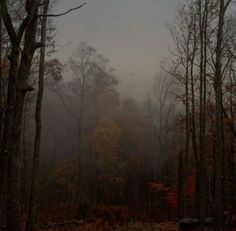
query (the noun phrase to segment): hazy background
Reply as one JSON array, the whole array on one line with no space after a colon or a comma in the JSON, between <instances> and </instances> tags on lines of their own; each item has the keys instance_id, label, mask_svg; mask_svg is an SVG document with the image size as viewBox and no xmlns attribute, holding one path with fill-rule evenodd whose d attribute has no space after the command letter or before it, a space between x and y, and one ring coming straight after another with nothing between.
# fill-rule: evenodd
<instances>
[{"instance_id":1,"label":"hazy background","mask_svg":"<svg viewBox=\"0 0 236 231\"><path fill-rule=\"evenodd\" d=\"M170 44L170 35L165 25L174 18L175 11L181 0L87 0L87 5L81 9L60 18L55 19L57 27L57 43L60 47L58 48L59 52L58 57L65 62L77 47L80 41L86 41L97 49L99 53L103 54L111 61L111 65L116 69L116 74L121 81L119 89L122 95L126 97L129 96L142 100L145 94L150 87L153 77L159 68L159 64L163 57L167 57ZM82 1L72 0L59 0L53 12L58 13L65 10L79 5Z\"/></svg>"}]
</instances>

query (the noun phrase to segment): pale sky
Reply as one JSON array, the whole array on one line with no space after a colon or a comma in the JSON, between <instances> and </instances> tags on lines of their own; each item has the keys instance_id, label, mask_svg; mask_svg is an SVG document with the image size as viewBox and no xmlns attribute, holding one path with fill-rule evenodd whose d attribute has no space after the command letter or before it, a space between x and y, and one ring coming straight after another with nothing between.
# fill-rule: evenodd
<instances>
[{"instance_id":1,"label":"pale sky","mask_svg":"<svg viewBox=\"0 0 236 231\"><path fill-rule=\"evenodd\" d=\"M111 65L116 69L116 74L121 81L120 86L120 92L126 96L137 97L141 100L150 87L152 79L159 68L160 61L167 57L169 52L169 47L171 44L169 33L165 25L173 19L178 5L180 4L181 0L87 0L87 5L81 9L60 18L56 18L57 32L56 41L60 45L57 56L64 61L73 53L80 41L87 41L89 45L94 46L97 50L111 61ZM83 1L71 0L58 0L58 4L52 12L57 13L79 5Z\"/></svg>"}]
</instances>

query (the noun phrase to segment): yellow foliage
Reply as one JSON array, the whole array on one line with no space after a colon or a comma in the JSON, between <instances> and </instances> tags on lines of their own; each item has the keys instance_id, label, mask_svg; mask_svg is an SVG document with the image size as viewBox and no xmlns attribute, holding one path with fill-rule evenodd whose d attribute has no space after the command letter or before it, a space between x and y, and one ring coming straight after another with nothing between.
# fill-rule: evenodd
<instances>
[{"instance_id":1,"label":"yellow foliage","mask_svg":"<svg viewBox=\"0 0 236 231\"><path fill-rule=\"evenodd\" d=\"M58 186L59 187L69 192L71 192L75 191L76 185L75 179L75 175L77 168L75 161L69 160L63 160L57 165L55 169L54 174L55 181Z\"/></svg>"},{"instance_id":2,"label":"yellow foliage","mask_svg":"<svg viewBox=\"0 0 236 231\"><path fill-rule=\"evenodd\" d=\"M112 120L108 118L104 118L99 121L98 122L93 134L92 143L92 149L93 151L97 156L100 160L104 159L108 160L113 161L116 159L120 149L121 130L117 124L117 123Z\"/></svg>"},{"instance_id":3,"label":"yellow foliage","mask_svg":"<svg viewBox=\"0 0 236 231\"><path fill-rule=\"evenodd\" d=\"M104 118L98 121L97 125L94 130L92 138L92 150L96 157L96 164L95 162L97 173L97 183L103 185L103 196L106 198L110 198L112 197L110 189L119 186L117 185L122 183L122 181L120 178L120 173L121 163L120 165L121 149L120 145L121 143L121 130L119 126L118 126L116 122L108 118Z\"/></svg>"}]
</instances>

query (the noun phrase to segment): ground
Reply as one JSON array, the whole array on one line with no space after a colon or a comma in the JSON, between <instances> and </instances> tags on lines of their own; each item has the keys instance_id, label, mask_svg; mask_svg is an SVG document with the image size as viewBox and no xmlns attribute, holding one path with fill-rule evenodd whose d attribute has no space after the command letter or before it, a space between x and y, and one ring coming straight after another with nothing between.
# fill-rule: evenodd
<instances>
[{"instance_id":1,"label":"ground","mask_svg":"<svg viewBox=\"0 0 236 231\"><path fill-rule=\"evenodd\" d=\"M56 227L48 229L43 229L39 231L177 231L179 230L177 224L173 222L159 223L148 223L134 222L123 225L112 225L98 220L95 222L86 224L78 226L72 226L74 225L61 227Z\"/></svg>"}]
</instances>

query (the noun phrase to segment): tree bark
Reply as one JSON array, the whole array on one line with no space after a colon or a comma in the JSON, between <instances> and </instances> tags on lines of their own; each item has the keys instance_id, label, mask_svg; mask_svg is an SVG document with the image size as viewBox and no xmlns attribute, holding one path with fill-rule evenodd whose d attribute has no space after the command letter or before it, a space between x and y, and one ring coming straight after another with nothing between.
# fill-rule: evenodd
<instances>
[{"instance_id":1,"label":"tree bark","mask_svg":"<svg viewBox=\"0 0 236 231\"><path fill-rule=\"evenodd\" d=\"M199 72L200 78L200 93L199 91L200 99L200 123L199 146L199 215L201 230L204 230L204 225L206 205L206 155L205 151L206 139L206 45L207 47L206 40L207 18L208 4L208 0L205 0L203 5L201 0L199 0L199 26L200 48L200 68Z\"/></svg>"},{"instance_id":2,"label":"tree bark","mask_svg":"<svg viewBox=\"0 0 236 231\"><path fill-rule=\"evenodd\" d=\"M33 163L32 172L31 187L29 204L29 208L27 220L26 231L35 231L36 229L37 213L37 195L39 184L39 171L40 153L41 131L42 126L41 117L41 110L43 97L44 87L44 68L45 60L46 46L45 48L46 41L47 19L46 15L47 15L49 4L49 0L45 0L44 2L43 13L44 16L42 20L41 31L41 43L45 45L40 50L39 77L38 88L38 93L37 97L35 117L36 127L36 131L34 145L34 150Z\"/></svg>"},{"instance_id":3,"label":"tree bark","mask_svg":"<svg viewBox=\"0 0 236 231\"><path fill-rule=\"evenodd\" d=\"M3 55L2 54L3 50L2 52L2 45L3 29L3 24L1 10L0 13L0 144L2 140L2 131L3 125L2 127L3 123L2 122L4 110L3 95L3 79L2 60L3 62L2 57Z\"/></svg>"},{"instance_id":4,"label":"tree bark","mask_svg":"<svg viewBox=\"0 0 236 231\"><path fill-rule=\"evenodd\" d=\"M10 63L10 67L8 83L8 92L7 105L4 126L3 142L1 151L2 155L7 155L7 231L17 231L21 230L21 224L20 220L22 215L20 205L21 199L20 195L21 189L21 181L20 177L21 169L21 159L20 150L21 136L22 120L24 100L25 93L32 88L27 85L27 81L30 71L31 64L34 52L36 32L37 20L36 12L39 5L39 0L35 1L26 0L27 11L27 15L20 25L17 33L16 31L10 15L8 11L6 0L2 0L0 3L3 20L9 36L12 49L9 57ZM25 32L25 42L23 51L21 52L20 46L24 32ZM19 67L20 55L21 53L21 62Z\"/></svg>"},{"instance_id":5,"label":"tree bark","mask_svg":"<svg viewBox=\"0 0 236 231\"><path fill-rule=\"evenodd\" d=\"M215 219L216 221L215 230L220 231L222 228L223 219L222 221L223 213L223 194L222 196L223 178L224 173L223 170L224 166L223 165L223 157L224 159L223 150L223 144L222 135L223 137L222 116L223 112L222 107L222 52L223 32L225 16L225 0L220 0L218 21L217 36L216 54L215 63L214 89L215 93L215 138L216 142L215 157L216 180L215 191L216 195L215 196Z\"/></svg>"},{"instance_id":6,"label":"tree bark","mask_svg":"<svg viewBox=\"0 0 236 231\"><path fill-rule=\"evenodd\" d=\"M198 215L199 215L199 201L200 203L199 196L199 158L198 153L197 138L196 129L195 112L196 114L195 107L195 95L194 76L194 63L196 54L197 44L197 38L196 21L194 17L193 22L194 26L194 30L193 43L194 43L192 52L191 65L191 72L190 70L191 76L190 84L191 86L191 123L192 147L195 160L196 174L195 186L196 196L195 202L196 212L195 216Z\"/></svg>"},{"instance_id":7,"label":"tree bark","mask_svg":"<svg viewBox=\"0 0 236 231\"><path fill-rule=\"evenodd\" d=\"M184 177L183 170L183 155L181 150L179 153L178 162L179 160L178 167L178 214L181 219L183 216L183 206L184 208L183 203L183 181Z\"/></svg>"},{"instance_id":8,"label":"tree bark","mask_svg":"<svg viewBox=\"0 0 236 231\"><path fill-rule=\"evenodd\" d=\"M5 183L6 169L6 162L3 154L1 151L2 142L3 126L4 111L3 92L3 86L2 63L2 44L3 30L3 26L2 15L0 11L0 225L3 221L3 215L5 208L4 209L5 204L4 200L5 194Z\"/></svg>"}]
</instances>

